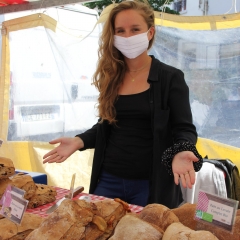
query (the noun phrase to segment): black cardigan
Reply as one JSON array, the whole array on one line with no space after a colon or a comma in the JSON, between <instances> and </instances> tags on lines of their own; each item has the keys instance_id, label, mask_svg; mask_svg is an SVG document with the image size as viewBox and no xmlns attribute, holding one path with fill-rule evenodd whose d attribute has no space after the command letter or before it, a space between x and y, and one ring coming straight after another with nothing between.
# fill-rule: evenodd
<instances>
[{"instance_id":1,"label":"black cardigan","mask_svg":"<svg viewBox=\"0 0 240 240\"><path fill-rule=\"evenodd\" d=\"M168 174L166 168L161 162L161 158L164 151L175 143L183 142L187 141L196 144L197 138L197 134L196 129L192 122L192 115L189 100L189 90L184 78L182 71L162 63L153 56L152 56L152 62L149 74L148 81L150 85L150 93L149 98L151 109L151 117L153 136L153 154L152 171L150 181L150 188L149 203L157 203L162 204L170 208L176 208L182 201L182 196L180 186L174 183L174 177ZM90 129L83 133L78 135L84 142L84 148L80 151L91 148L95 148L92 169L90 188L89 192L93 193L97 185L102 164L104 157L104 153L108 136L110 130L110 126L107 121L103 121L103 123L97 123Z\"/></svg>"}]
</instances>

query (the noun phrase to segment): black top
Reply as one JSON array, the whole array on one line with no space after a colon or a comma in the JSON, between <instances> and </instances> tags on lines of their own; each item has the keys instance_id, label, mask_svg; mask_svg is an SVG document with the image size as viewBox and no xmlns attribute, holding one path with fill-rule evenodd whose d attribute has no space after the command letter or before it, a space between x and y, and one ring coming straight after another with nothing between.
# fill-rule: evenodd
<instances>
[{"instance_id":1,"label":"black top","mask_svg":"<svg viewBox=\"0 0 240 240\"><path fill-rule=\"evenodd\" d=\"M150 191L148 203L157 203L162 204L170 208L176 208L183 201L180 185L175 185L173 176L169 175L166 167L161 161L162 155L165 150L173 145L173 143L188 142L196 144L197 138L197 134L196 129L192 122L191 110L189 100L189 90L184 78L183 72L175 68L161 62L152 56L152 62L148 78L148 82L151 84L150 91L149 100L151 112L151 123L153 135L153 159L150 178ZM89 193L93 193L98 183L104 159L104 155L111 125L105 120L102 122L98 122L90 129L85 132L78 135L84 142L84 148L80 149L82 151L91 148L95 148L93 160L90 186Z\"/></svg>"},{"instance_id":2,"label":"black top","mask_svg":"<svg viewBox=\"0 0 240 240\"><path fill-rule=\"evenodd\" d=\"M153 139L153 136L151 128L151 114L149 102L149 90L137 94L127 95L120 95L115 105L117 125L111 125L111 129L105 152L105 158L103 164L103 168L108 172L121 178L134 179L149 179L150 169L152 161Z\"/></svg>"}]
</instances>

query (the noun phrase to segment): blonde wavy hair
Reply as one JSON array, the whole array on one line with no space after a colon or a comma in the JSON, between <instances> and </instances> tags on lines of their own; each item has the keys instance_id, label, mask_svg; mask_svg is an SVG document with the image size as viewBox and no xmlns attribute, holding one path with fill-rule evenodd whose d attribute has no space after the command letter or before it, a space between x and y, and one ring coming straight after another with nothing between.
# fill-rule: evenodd
<instances>
[{"instance_id":1,"label":"blonde wavy hair","mask_svg":"<svg viewBox=\"0 0 240 240\"><path fill-rule=\"evenodd\" d=\"M107 20L104 25L101 37L100 38L99 43L98 58L99 56L98 65L95 73L93 76L93 83L99 91L98 104L99 117L101 118L101 122L106 119L110 124L116 123L116 112L114 104L118 96L118 92L123 80L125 73L126 69L126 65L124 61L124 57L120 51L114 47L114 43L115 25L114 27L116 16L121 11L132 9L138 11L142 16L145 20L149 28L155 26L154 21L154 12L148 4L142 2L130 1L124 1L114 7L111 11ZM148 49L153 45L154 36L149 42Z\"/></svg>"}]
</instances>

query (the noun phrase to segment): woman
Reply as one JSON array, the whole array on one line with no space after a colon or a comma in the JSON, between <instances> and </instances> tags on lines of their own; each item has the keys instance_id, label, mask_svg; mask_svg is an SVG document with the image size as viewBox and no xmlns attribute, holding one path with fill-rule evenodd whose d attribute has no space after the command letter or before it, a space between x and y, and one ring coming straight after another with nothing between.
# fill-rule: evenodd
<instances>
[{"instance_id":1,"label":"woman","mask_svg":"<svg viewBox=\"0 0 240 240\"><path fill-rule=\"evenodd\" d=\"M195 172L201 168L202 160L195 147L197 139L196 129L192 122L192 116L189 101L189 91L181 71L165 64L147 54L147 50L152 46L155 34L154 13L148 5L140 2L126 1L115 6L110 13L104 27L100 41L98 66L93 78L93 82L99 91L98 106L100 121L87 131L72 138L60 138L49 143L53 144L58 143L61 144L44 156L44 162L64 162L74 151L95 148L90 187L90 193L113 198L117 197L129 203L144 206L149 203L159 203L171 208L177 207L183 201L179 184L179 177L183 186L191 188L195 181Z\"/></svg>"}]
</instances>

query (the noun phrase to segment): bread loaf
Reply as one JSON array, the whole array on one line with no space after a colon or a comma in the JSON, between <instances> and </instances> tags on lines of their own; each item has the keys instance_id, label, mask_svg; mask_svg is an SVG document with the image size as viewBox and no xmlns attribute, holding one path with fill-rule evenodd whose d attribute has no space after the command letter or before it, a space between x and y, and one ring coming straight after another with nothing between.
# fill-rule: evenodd
<instances>
[{"instance_id":1,"label":"bread loaf","mask_svg":"<svg viewBox=\"0 0 240 240\"><path fill-rule=\"evenodd\" d=\"M38 228L43 219L40 216L25 212L22 221L20 225L19 225L13 222L6 218L1 219L0 222L0 239L3 240L10 240L8 239L15 240L21 240L26 238L34 229Z\"/></svg>"},{"instance_id":2,"label":"bread loaf","mask_svg":"<svg viewBox=\"0 0 240 240\"><path fill-rule=\"evenodd\" d=\"M126 214L125 216L121 218L114 231L113 237L112 235L109 239L110 240L158 240L162 239L163 233L163 231L158 229L158 227L156 227L149 223L137 217L132 214Z\"/></svg>"},{"instance_id":3,"label":"bread loaf","mask_svg":"<svg viewBox=\"0 0 240 240\"><path fill-rule=\"evenodd\" d=\"M4 194L6 189L9 184L11 185L12 183L11 179L7 178L5 179L0 179L0 200L2 198L3 194Z\"/></svg>"},{"instance_id":4,"label":"bread loaf","mask_svg":"<svg viewBox=\"0 0 240 240\"><path fill-rule=\"evenodd\" d=\"M67 199L62 202L60 206L45 219L39 227L29 234L26 240L40 240L47 239L52 240L67 239L71 240L88 239L90 240L95 238L86 238L85 231L87 225L94 221L95 215L99 226L102 230L102 234L106 228L106 223L101 216L97 216L92 212L91 208L91 204L79 199L84 203L78 203L75 201Z\"/></svg>"},{"instance_id":5,"label":"bread loaf","mask_svg":"<svg viewBox=\"0 0 240 240\"><path fill-rule=\"evenodd\" d=\"M50 203L56 200L56 196L57 194L56 190L52 187L47 185L41 184L36 184L36 190L34 194L29 200L29 202L27 208L35 208L41 206L45 204Z\"/></svg>"},{"instance_id":6,"label":"bread loaf","mask_svg":"<svg viewBox=\"0 0 240 240\"><path fill-rule=\"evenodd\" d=\"M9 177L13 175L14 175L15 171L15 168L11 159L3 157L0 157L0 179L4 179Z\"/></svg>"},{"instance_id":7,"label":"bread loaf","mask_svg":"<svg viewBox=\"0 0 240 240\"><path fill-rule=\"evenodd\" d=\"M33 178L29 175L23 173L19 173L11 177L12 183L12 185L25 191L24 197L25 199L29 199L35 194L36 188L37 188L35 182L34 184Z\"/></svg>"},{"instance_id":8,"label":"bread loaf","mask_svg":"<svg viewBox=\"0 0 240 240\"><path fill-rule=\"evenodd\" d=\"M181 206L177 208L171 210L178 218L181 223L186 226L192 229L192 230L196 230L196 227L197 221L195 220L196 204L186 203Z\"/></svg>"},{"instance_id":9,"label":"bread loaf","mask_svg":"<svg viewBox=\"0 0 240 240\"><path fill-rule=\"evenodd\" d=\"M118 223L121 218L128 212L130 211L129 206L127 203L117 198L115 199L105 199L101 201L94 201L94 203L97 209L97 211L103 218L106 222L107 223L107 227L103 234L97 239L99 240L104 240L109 238L113 233L115 227ZM89 226L86 229L86 239L90 239L87 237L92 235L92 230ZM94 208L91 209L93 209L92 211L94 212Z\"/></svg>"},{"instance_id":10,"label":"bread loaf","mask_svg":"<svg viewBox=\"0 0 240 240\"><path fill-rule=\"evenodd\" d=\"M140 211L139 218L140 218L145 221L149 222L149 223L157 225L157 226L165 231L167 227L171 224L175 222L179 222L179 220L177 216L167 207L163 205L159 204L150 204L146 206L145 206L141 212Z\"/></svg>"},{"instance_id":11,"label":"bread loaf","mask_svg":"<svg viewBox=\"0 0 240 240\"><path fill-rule=\"evenodd\" d=\"M179 222L177 223L173 223L170 225L168 227L164 233L163 236L162 240L185 240L189 239L198 240L217 240L218 238L211 233L211 232L203 230L199 231L195 231L183 225L183 224Z\"/></svg>"}]
</instances>

